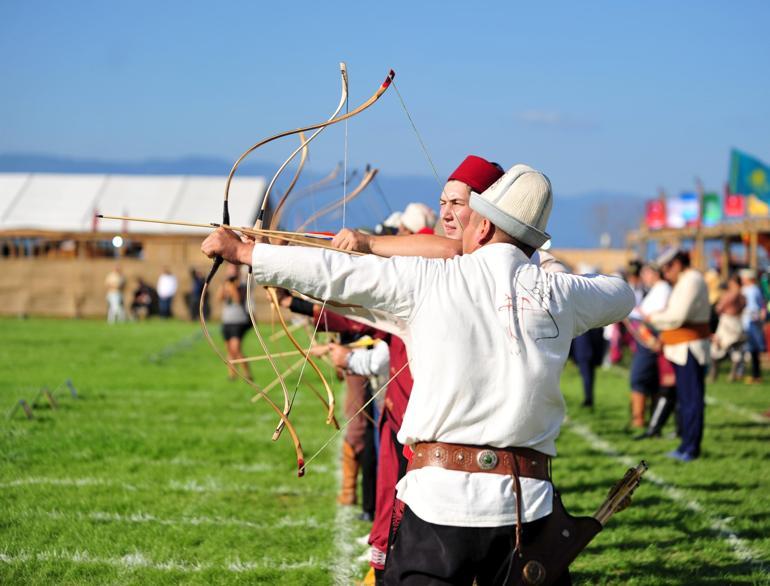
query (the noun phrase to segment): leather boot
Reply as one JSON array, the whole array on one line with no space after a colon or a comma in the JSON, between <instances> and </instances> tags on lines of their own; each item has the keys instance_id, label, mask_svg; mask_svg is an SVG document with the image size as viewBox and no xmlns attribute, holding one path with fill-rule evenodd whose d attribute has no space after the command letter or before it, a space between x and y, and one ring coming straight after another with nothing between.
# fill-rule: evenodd
<instances>
[{"instance_id":1,"label":"leather boot","mask_svg":"<svg viewBox=\"0 0 770 586\"><path fill-rule=\"evenodd\" d=\"M342 505L353 505L357 504L357 480L359 467L359 463L354 450L352 446L346 442L343 442L342 457L342 484L340 493L337 498L337 502Z\"/></svg>"},{"instance_id":2,"label":"leather boot","mask_svg":"<svg viewBox=\"0 0 770 586\"><path fill-rule=\"evenodd\" d=\"M675 407L675 397L667 395L662 395L658 400L656 404L647 429L644 433L634 438L636 440L640 440L655 437L660 437L662 429Z\"/></svg>"},{"instance_id":3,"label":"leather boot","mask_svg":"<svg viewBox=\"0 0 770 586\"><path fill-rule=\"evenodd\" d=\"M631 394L631 411L632 427L636 429L644 429L645 425L645 412L646 398L643 393L632 391Z\"/></svg>"}]
</instances>

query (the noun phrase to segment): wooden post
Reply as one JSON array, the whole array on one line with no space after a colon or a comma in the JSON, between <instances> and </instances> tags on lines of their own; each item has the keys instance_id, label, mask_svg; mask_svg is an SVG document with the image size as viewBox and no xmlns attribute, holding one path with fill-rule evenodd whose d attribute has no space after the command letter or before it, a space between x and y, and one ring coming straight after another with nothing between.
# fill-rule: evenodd
<instances>
[{"instance_id":1,"label":"wooden post","mask_svg":"<svg viewBox=\"0 0 770 586\"><path fill-rule=\"evenodd\" d=\"M704 239L702 234L699 230L695 237L694 243L695 261L695 267L703 273L708 268L707 263L705 258L705 254Z\"/></svg>"},{"instance_id":2,"label":"wooden post","mask_svg":"<svg viewBox=\"0 0 770 586\"><path fill-rule=\"evenodd\" d=\"M722 280L727 280L729 276L730 258L729 259L730 251L730 240L729 236L724 235L722 238L723 249L722 247L721 270L720 269Z\"/></svg>"},{"instance_id":3,"label":"wooden post","mask_svg":"<svg viewBox=\"0 0 770 586\"><path fill-rule=\"evenodd\" d=\"M758 231L752 227L749 233L749 256L748 263L750 268L756 270L758 269Z\"/></svg>"}]
</instances>

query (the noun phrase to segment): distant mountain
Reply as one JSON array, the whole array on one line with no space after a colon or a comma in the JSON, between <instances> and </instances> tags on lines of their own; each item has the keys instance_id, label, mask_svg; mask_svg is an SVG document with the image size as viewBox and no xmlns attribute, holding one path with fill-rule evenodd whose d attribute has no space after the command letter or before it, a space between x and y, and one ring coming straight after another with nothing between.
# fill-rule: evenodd
<instances>
[{"instance_id":1,"label":"distant mountain","mask_svg":"<svg viewBox=\"0 0 770 586\"><path fill-rule=\"evenodd\" d=\"M134 162L71 158L52 155L22 154L0 154L0 172L79 173L169 175L228 175L233 162L223 158L197 156L191 156L173 159L148 159ZM246 162L239 168L239 174L260 176L274 174L274 165L255 160Z\"/></svg>"},{"instance_id":2,"label":"distant mountain","mask_svg":"<svg viewBox=\"0 0 770 586\"><path fill-rule=\"evenodd\" d=\"M609 234L611 248L624 248L626 231L637 227L643 215L644 197L636 194L596 191L573 195L555 194L553 210L548 229L557 248L594 248L599 246L601 233ZM232 165L231 161L218 157L191 156L173 159L150 159L134 162L71 158L52 155L24 154L0 154L0 172L93 173L167 175L227 175ZM402 209L411 201L422 201L436 209L440 190L434 177L426 176L394 176L382 171L372 188L375 192L369 201L367 219L374 215L384 217L392 211ZM238 170L241 175L273 176L277 164L256 160L244 163ZM304 173L298 188L321 179L323 175L310 171ZM359 179L353 178L350 185L355 185Z\"/></svg>"},{"instance_id":3,"label":"distant mountain","mask_svg":"<svg viewBox=\"0 0 770 586\"><path fill-rule=\"evenodd\" d=\"M618 192L597 191L567 196L555 193L553 210L547 231L552 235L555 248L599 248L602 232L610 235L610 248L624 248L626 232L638 228L644 213L645 197L635 194Z\"/></svg>"}]
</instances>

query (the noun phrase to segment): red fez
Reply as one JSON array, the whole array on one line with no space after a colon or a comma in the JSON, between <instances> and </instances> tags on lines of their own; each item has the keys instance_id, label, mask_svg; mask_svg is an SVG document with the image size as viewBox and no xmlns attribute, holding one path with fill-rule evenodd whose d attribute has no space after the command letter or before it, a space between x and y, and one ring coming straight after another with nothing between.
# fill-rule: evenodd
<instances>
[{"instance_id":1,"label":"red fez","mask_svg":"<svg viewBox=\"0 0 770 586\"><path fill-rule=\"evenodd\" d=\"M465 159L449 177L448 180L458 180L470 186L473 191L480 194L488 188L504 174L503 169L495 163L491 163L480 157L469 154Z\"/></svg>"}]
</instances>

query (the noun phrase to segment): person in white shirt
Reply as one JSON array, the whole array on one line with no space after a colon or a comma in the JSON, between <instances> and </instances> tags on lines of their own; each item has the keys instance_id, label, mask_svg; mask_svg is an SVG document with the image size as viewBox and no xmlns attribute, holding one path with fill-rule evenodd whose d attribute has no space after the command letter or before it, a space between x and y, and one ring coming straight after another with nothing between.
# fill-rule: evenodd
<instances>
[{"instance_id":1,"label":"person in white shirt","mask_svg":"<svg viewBox=\"0 0 770 586\"><path fill-rule=\"evenodd\" d=\"M762 382L761 377L760 356L766 349L763 328L767 313L766 304L761 291L756 282L756 271L752 269L744 269L739 272L742 284L741 292L747 302L742 313L742 323L747 339L746 348L751 358L752 375L745 380L749 384L758 384Z\"/></svg>"},{"instance_id":2,"label":"person in white shirt","mask_svg":"<svg viewBox=\"0 0 770 586\"><path fill-rule=\"evenodd\" d=\"M161 317L168 318L173 314L171 308L173 299L178 287L177 278L173 275L168 267L164 267L163 272L159 277L157 284L157 290L159 301L159 312Z\"/></svg>"},{"instance_id":3,"label":"person in white shirt","mask_svg":"<svg viewBox=\"0 0 770 586\"><path fill-rule=\"evenodd\" d=\"M471 195L472 215L462 234L463 255L449 260L414 257L353 257L341 252L245 242L222 228L211 234L202 245L203 253L252 266L256 282L297 290L314 297L390 313L408 324L410 363L415 382L398 439L414 451L407 474L398 484L398 496L407 506L387 559L384 579L387 584L443 582L456 584L487 583L504 579L513 561L513 550L534 537L552 510L553 494L548 468L566 409L558 384L572 338L585 331L624 319L634 306L634 294L622 279L597 275L587 276L544 272L528 258L550 237L544 232L552 205L551 184L543 174L525 165L516 165L483 193Z\"/></svg>"},{"instance_id":4,"label":"person in white shirt","mask_svg":"<svg viewBox=\"0 0 770 586\"><path fill-rule=\"evenodd\" d=\"M632 357L630 372L632 428L643 429L645 425L645 410L647 397L653 398L660 391L659 350L648 347L640 340ZM640 268L640 279L643 285L648 288L648 292L629 316L630 327L638 327L643 315L654 313L665 309L671 292L671 285L663 279L659 268L648 264Z\"/></svg>"},{"instance_id":5,"label":"person in white shirt","mask_svg":"<svg viewBox=\"0 0 770 586\"><path fill-rule=\"evenodd\" d=\"M664 277L673 287L665 308L644 317L659 331L665 357L673 364L676 375L676 389L681 425L681 442L678 448L667 455L684 463L699 457L703 431L705 383L705 371L710 358L710 307L705 280L700 272L690 267L690 258L687 252L674 248L663 252L656 261Z\"/></svg>"}]
</instances>

